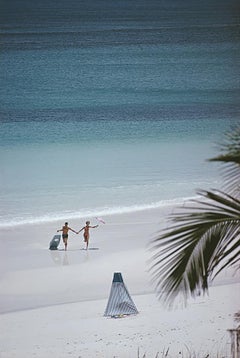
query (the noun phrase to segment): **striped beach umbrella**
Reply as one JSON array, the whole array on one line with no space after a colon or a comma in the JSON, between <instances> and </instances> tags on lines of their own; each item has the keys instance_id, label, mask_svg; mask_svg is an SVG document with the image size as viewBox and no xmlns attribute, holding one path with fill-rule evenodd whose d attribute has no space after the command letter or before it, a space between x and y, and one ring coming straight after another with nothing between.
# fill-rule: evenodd
<instances>
[{"instance_id":1,"label":"striped beach umbrella","mask_svg":"<svg viewBox=\"0 0 240 358\"><path fill-rule=\"evenodd\" d=\"M114 274L110 293L106 309L105 308L104 316L117 317L128 315L136 314L139 313L123 281L122 274L118 272L114 273Z\"/></svg>"}]
</instances>

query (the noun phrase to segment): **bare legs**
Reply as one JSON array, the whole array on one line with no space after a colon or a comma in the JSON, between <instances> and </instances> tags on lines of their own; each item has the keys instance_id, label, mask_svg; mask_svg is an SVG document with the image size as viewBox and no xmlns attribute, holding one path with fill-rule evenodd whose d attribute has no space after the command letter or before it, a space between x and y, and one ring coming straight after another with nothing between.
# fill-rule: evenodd
<instances>
[{"instance_id":1,"label":"bare legs","mask_svg":"<svg viewBox=\"0 0 240 358\"><path fill-rule=\"evenodd\" d=\"M63 240L65 247L65 251L67 251L67 239L65 237Z\"/></svg>"},{"instance_id":2,"label":"bare legs","mask_svg":"<svg viewBox=\"0 0 240 358\"><path fill-rule=\"evenodd\" d=\"M89 240L89 236L85 235L84 236L84 241L86 244L86 250L88 250Z\"/></svg>"}]
</instances>

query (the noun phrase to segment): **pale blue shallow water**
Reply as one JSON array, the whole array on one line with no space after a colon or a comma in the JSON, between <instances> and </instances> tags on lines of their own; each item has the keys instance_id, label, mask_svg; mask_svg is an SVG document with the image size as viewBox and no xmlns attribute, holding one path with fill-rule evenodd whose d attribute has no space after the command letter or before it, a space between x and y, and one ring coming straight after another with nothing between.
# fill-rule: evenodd
<instances>
[{"instance_id":1,"label":"pale blue shallow water","mask_svg":"<svg viewBox=\"0 0 240 358\"><path fill-rule=\"evenodd\" d=\"M206 189L221 186L221 180L217 164L207 163L207 159L217 154L216 142L221 142L224 133L239 122L239 75L237 63L239 59L238 21L234 1L204 2L200 5L193 1L178 2L148 1L101 2L53 1L40 1L33 7L31 2L26 0L21 3L13 1L11 6L5 3L1 18L1 37L2 41L0 101L1 105L0 150L1 169L0 196L0 226L60 220L130 211L142 208L164 205L170 201L178 202L184 198L194 197L198 188Z\"/></svg>"}]
</instances>

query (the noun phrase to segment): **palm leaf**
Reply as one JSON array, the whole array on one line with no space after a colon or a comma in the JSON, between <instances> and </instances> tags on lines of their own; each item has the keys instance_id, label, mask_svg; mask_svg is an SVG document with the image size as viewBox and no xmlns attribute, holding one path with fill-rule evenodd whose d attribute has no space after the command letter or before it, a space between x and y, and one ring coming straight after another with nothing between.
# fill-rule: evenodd
<instances>
[{"instance_id":1,"label":"palm leaf","mask_svg":"<svg viewBox=\"0 0 240 358\"><path fill-rule=\"evenodd\" d=\"M208 289L209 281L212 277L216 277L223 269L237 262L240 258L239 248L240 246L240 201L229 195L219 191L200 191L199 194L204 199L195 201L196 206L185 207L185 212L180 213L170 216L174 226L163 231L162 235L156 238L152 244L152 249L157 253L153 256L150 270L159 296L164 299L166 303L171 303L178 293L183 292L186 297L190 295L195 296L200 291L204 293Z\"/></svg>"},{"instance_id":2,"label":"palm leaf","mask_svg":"<svg viewBox=\"0 0 240 358\"><path fill-rule=\"evenodd\" d=\"M226 133L225 137L225 141L220 146L220 151L223 153L214 158L209 159L209 161L216 161L224 163L226 165L224 174L225 184L224 188L230 193L239 196L240 190L240 126L238 128L230 132Z\"/></svg>"}]
</instances>

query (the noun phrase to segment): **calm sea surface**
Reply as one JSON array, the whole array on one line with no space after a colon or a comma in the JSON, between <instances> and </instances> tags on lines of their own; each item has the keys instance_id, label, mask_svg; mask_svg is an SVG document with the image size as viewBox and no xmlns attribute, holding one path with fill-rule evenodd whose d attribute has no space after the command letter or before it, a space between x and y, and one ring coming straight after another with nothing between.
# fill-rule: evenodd
<instances>
[{"instance_id":1,"label":"calm sea surface","mask_svg":"<svg viewBox=\"0 0 240 358\"><path fill-rule=\"evenodd\" d=\"M233 0L227 1L116 1L20 1L14 0L1 5L0 133L0 227L23 224L110 214L166 205L170 202L179 203L182 199L196 196L197 189L219 188L221 184L220 167L205 160L218 154L217 143L221 143L224 133L239 122L239 27L237 2Z\"/></svg>"}]
</instances>

